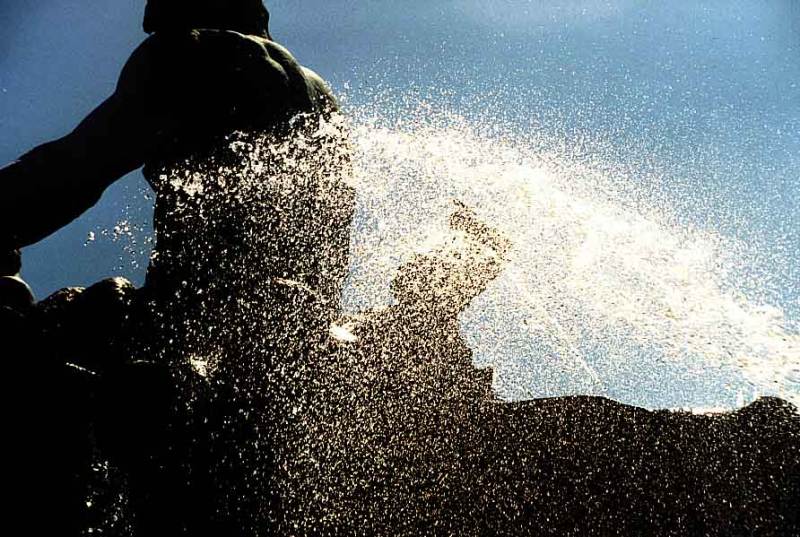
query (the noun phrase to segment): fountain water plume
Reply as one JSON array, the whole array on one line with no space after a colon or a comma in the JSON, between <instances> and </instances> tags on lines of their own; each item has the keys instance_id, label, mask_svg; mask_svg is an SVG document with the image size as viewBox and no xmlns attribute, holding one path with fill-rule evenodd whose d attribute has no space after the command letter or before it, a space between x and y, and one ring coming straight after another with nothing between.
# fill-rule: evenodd
<instances>
[{"instance_id":1,"label":"fountain water plume","mask_svg":"<svg viewBox=\"0 0 800 537\"><path fill-rule=\"evenodd\" d=\"M535 407L497 404L496 398L519 399L581 394L616 396L615 388L633 370L636 403L646 405L651 394L642 385L661 374L649 358L686 368L698 375L720 374L744 379L758 390L797 401L798 333L783 310L751 299L737 287L736 274L747 269L746 248L716 232L678 224L663 207L653 207L605 166L592 167L535 142L476 128L469 120L425 110L394 122L355 112L352 125L313 123L311 131L281 144L268 137L234 135L218 153L179 163L157 175L161 206L156 208L157 249L144 293L150 293L151 324L139 332L160 337L140 349L143 358L167 363L180 388L173 426L186 452L170 451L177 468L204 468L202 474L177 474L174 490L188 490L185 509L196 511L195 498L214 521L255 534L267 526L302 536L360 526L365 520L385 533L415 535L444 512L461 513L474 489L465 478L496 445L482 436L520 409L519 420L536 416ZM547 420L525 422L524 430L580 414L581 405L643 419L648 413L604 400L578 397L557 402ZM419 484L426 484L440 505L419 509ZM160 479L158 467L149 466L157 478L131 486L133 499ZM580 418L592 433L606 434L590 412ZM352 159L347 136L326 131L334 126L352 134ZM341 310L338 291L347 276ZM469 517L451 521L470 528ZM522 453L528 444L513 441Z\"/></svg>"},{"instance_id":2,"label":"fountain water plume","mask_svg":"<svg viewBox=\"0 0 800 537\"><path fill-rule=\"evenodd\" d=\"M402 262L437 245L446 234L453 199L461 200L512 240L511 264L462 318L462 332L473 348L477 365L492 365L497 373L495 387L501 398L518 399L575 394L607 395L637 405L660 406L636 381L660 376L664 368L683 368L685 378L713 377L724 407L745 403L759 394L778 395L797 402L800 389L800 322L777 304L769 289L776 285L755 269L753 261L762 253L712 228L688 225L651 181L641 181L630 171L603 159L602 151L590 160L572 155L564 142L530 132L521 137L488 121L475 121L409 100L402 112L387 113L385 102L349 109L354 147L352 186L357 192L357 212L351 240L351 265L342 303L350 314L390 304L389 282ZM673 406L691 406L693 394L667 379L663 385ZM255 147L248 158L253 172L274 156L268 147ZM698 398L714 401L714 393ZM624 383L629 390L614 389Z\"/></svg>"},{"instance_id":3,"label":"fountain water plume","mask_svg":"<svg viewBox=\"0 0 800 537\"><path fill-rule=\"evenodd\" d=\"M615 395L608 387L623 368L632 368L644 378L660 372L631 365L654 353L658 362L691 369L698 375L722 375L739 388L750 383L754 394L775 394L798 402L797 376L800 369L800 335L785 311L745 292L737 279L750 270L747 246L712 229L698 229L682 222L625 176L614 176L612 166L586 164L534 137L523 139L478 125L461 117L424 107L394 120L374 116L370 107L355 110L355 184L359 205L351 251L353 260L345 301L351 311L369 309L389 302L388 285L392 273L406 258L427 247L443 233L450 199L460 199L514 242L511 265L463 319L463 330L481 364L492 364L499 373L495 387L503 397L516 398L583 393ZM546 384L535 378L549 375L553 379ZM647 405L647 396L629 402Z\"/></svg>"}]
</instances>

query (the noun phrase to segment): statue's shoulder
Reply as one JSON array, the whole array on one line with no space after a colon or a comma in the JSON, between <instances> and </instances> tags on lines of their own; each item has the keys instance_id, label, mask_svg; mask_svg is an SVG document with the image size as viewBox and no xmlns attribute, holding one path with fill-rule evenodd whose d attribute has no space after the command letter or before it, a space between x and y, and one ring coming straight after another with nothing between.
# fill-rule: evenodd
<instances>
[{"instance_id":1,"label":"statue's shoulder","mask_svg":"<svg viewBox=\"0 0 800 537\"><path fill-rule=\"evenodd\" d=\"M332 91L326 82L314 71L306 67L301 67L307 83L312 90L322 108L328 111L333 112L339 110L339 105Z\"/></svg>"},{"instance_id":2,"label":"statue's shoulder","mask_svg":"<svg viewBox=\"0 0 800 537\"><path fill-rule=\"evenodd\" d=\"M288 49L273 41L262 37L243 34L230 30L204 29L187 30L156 33L145 39L132 55L129 64L171 64L172 68L190 65L203 65L208 68L218 65L227 65L241 67L242 63L258 64L260 68L270 65L277 69L285 70L289 74L305 74L307 70L302 67Z\"/></svg>"},{"instance_id":3,"label":"statue's shoulder","mask_svg":"<svg viewBox=\"0 0 800 537\"><path fill-rule=\"evenodd\" d=\"M174 68L188 63L192 64L217 59L223 59L230 60L243 57L243 52L258 53L263 54L265 40L252 36L247 36L233 31L196 29L192 30L173 31L152 34L143 41L135 50L126 64L131 67L164 65Z\"/></svg>"},{"instance_id":4,"label":"statue's shoulder","mask_svg":"<svg viewBox=\"0 0 800 537\"><path fill-rule=\"evenodd\" d=\"M228 66L232 69L241 67L242 62L269 65L269 60L276 55L275 48L268 40L254 36L244 35L233 31L209 29L196 29L155 33L146 38L133 52L126 65L125 70L137 71L146 70L159 70L180 71L201 68L206 71L216 68ZM278 62L282 64L296 64L292 57L291 61ZM281 51L281 55L291 58L290 53Z\"/></svg>"},{"instance_id":5,"label":"statue's shoulder","mask_svg":"<svg viewBox=\"0 0 800 537\"><path fill-rule=\"evenodd\" d=\"M338 103L331 89L321 76L311 69L301 65L288 49L276 42L261 38L253 37L262 42L269 55L283 67L291 76L293 74L304 81L309 93L312 97L318 106L329 111L335 111L339 108Z\"/></svg>"},{"instance_id":6,"label":"statue's shoulder","mask_svg":"<svg viewBox=\"0 0 800 537\"><path fill-rule=\"evenodd\" d=\"M330 89L319 75L299 63L287 48L268 39L227 30L200 29L159 33L154 34L145 39L133 53L123 70L120 80L120 88L130 87L135 91L141 91L142 82L149 79L162 89L173 80L178 86L212 80L219 84L236 81L238 77L283 85L308 94L312 101L329 109L337 109L335 98Z\"/></svg>"},{"instance_id":7,"label":"statue's shoulder","mask_svg":"<svg viewBox=\"0 0 800 537\"><path fill-rule=\"evenodd\" d=\"M183 78L194 70L194 66L206 62L208 71L208 51L215 48L205 46L207 39L197 31L188 30L154 34L145 39L133 52L122 69L117 88L118 93L140 94L152 86L160 87L160 91L168 89L170 79ZM223 52L215 47L217 56Z\"/></svg>"}]
</instances>

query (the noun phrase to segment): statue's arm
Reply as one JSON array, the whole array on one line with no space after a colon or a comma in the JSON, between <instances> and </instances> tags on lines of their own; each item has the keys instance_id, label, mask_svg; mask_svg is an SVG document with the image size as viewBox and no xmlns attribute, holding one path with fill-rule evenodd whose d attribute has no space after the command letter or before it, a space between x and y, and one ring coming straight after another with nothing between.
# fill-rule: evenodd
<instances>
[{"instance_id":1,"label":"statue's arm","mask_svg":"<svg viewBox=\"0 0 800 537\"><path fill-rule=\"evenodd\" d=\"M231 103L271 106L261 101L262 96L272 96L276 105L282 106L303 94L315 109L335 110L337 105L328 87L316 74L299 66L289 52L277 45L224 32L190 32L166 36L151 35L133 54L123 70L115 93L65 137L37 147L0 171L0 251L12 250L35 243L68 224L95 204L108 186L127 173L141 167L176 130L213 132L230 126L227 122L234 108ZM244 75L231 81L238 73L236 66L242 66Z\"/></svg>"},{"instance_id":2,"label":"statue's arm","mask_svg":"<svg viewBox=\"0 0 800 537\"><path fill-rule=\"evenodd\" d=\"M0 252L17 249L37 242L71 222L96 203L106 188L119 178L143 165L145 152L146 122L139 101L129 89L130 69L126 66L115 93L90 114L68 135L35 148L0 170Z\"/></svg>"}]
</instances>

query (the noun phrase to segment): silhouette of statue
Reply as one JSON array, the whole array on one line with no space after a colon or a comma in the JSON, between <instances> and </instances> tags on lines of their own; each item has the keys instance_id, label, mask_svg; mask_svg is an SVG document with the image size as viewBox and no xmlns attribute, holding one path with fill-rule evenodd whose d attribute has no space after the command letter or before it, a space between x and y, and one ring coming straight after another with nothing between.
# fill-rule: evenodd
<instances>
[{"instance_id":1,"label":"silhouette of statue","mask_svg":"<svg viewBox=\"0 0 800 537\"><path fill-rule=\"evenodd\" d=\"M476 370L459 332L458 316L498 275L508 259L509 243L460 203L449 223L459 239L402 266L392 284L394 306L341 320L327 333L339 311L339 293L345 274L354 194L344 183L350 160L346 129L327 86L269 37L268 13L259 0L148 0L143 27L150 35L125 65L116 92L67 136L34 149L0 172L0 316L7 349L25 348L23 359L8 360L8 375L18 386L17 414L23 422L9 437L27 453L11 459L30 472L16 494L37 499L26 527L35 534L80 535L99 525L87 508L88 473L98 451L122 472L133 535L247 536L256 535L796 535L800 529L800 420L795 407L767 398L737 412L716 416L647 411L588 396L504 404L491 396L489 371ZM105 280L87 289L67 288L37 304L20 276L20 248L38 241L89 209L115 179L141 166L156 195L156 246L144 289L121 279Z\"/></svg>"},{"instance_id":2,"label":"silhouette of statue","mask_svg":"<svg viewBox=\"0 0 800 537\"><path fill-rule=\"evenodd\" d=\"M136 50L123 69L115 93L87 117L71 134L38 147L1 171L0 178L5 193L0 203L0 242L3 252L32 244L73 220L94 204L108 186L123 175L146 164L175 160L203 147L214 148L218 138L235 130L256 131L286 131L289 119L301 113L324 114L337 109L333 95L317 75L299 65L287 50L268 39L267 12L258 0L188 2L150 0L146 9L145 30L153 34Z\"/></svg>"},{"instance_id":3,"label":"silhouette of statue","mask_svg":"<svg viewBox=\"0 0 800 537\"><path fill-rule=\"evenodd\" d=\"M116 91L67 136L35 148L0 170L0 305L4 327L25 326L25 338L38 341L36 367L55 370L53 384L73 383L58 392L91 393L98 405L73 415L82 425L91 423L100 448L127 472L137 527L144 534L210 531L225 535L248 524L241 501L249 495L253 512L270 508L255 505L269 478L269 456L256 452L263 444L242 448L248 435L265 439L268 434L252 432L280 420L270 414L269 421L238 417L265 398L268 382L264 379L276 355L288 360L301 349L289 348L287 334L308 345L327 330L327 323L338 314L340 288L346 273L354 193L342 182L350 162L346 127L337 116L337 102L324 82L269 37L269 14L260 0L148 0L143 28L150 34L122 69ZM156 195L154 222L156 245L144 288L138 291L122 279L107 280L87 289L65 289L34 307L31 292L19 276L19 249L43 239L91 208L114 181L141 166ZM236 449L263 460L265 477L246 478L247 463L233 463ZM188 392L196 394L193 409L177 412ZM64 495L72 502L83 503L72 484L66 484ZM65 535L86 521L59 522ZM202 475L187 466L218 465Z\"/></svg>"},{"instance_id":4,"label":"silhouette of statue","mask_svg":"<svg viewBox=\"0 0 800 537\"><path fill-rule=\"evenodd\" d=\"M298 497L291 520L307 534L329 531L331 535L348 534L348 524L374 519L380 526L365 525L366 534L404 534L411 506L417 506L420 490L429 489L433 460L448 460L455 466L465 467L471 457L454 456L454 450L476 434L474 419L482 406L493 400L491 369L477 369L472 362L472 353L460 334L459 315L502 271L511 245L500 233L479 221L473 211L456 201L449 232L434 250L414 256L400 267L390 285L395 303L387 307L339 319L332 327L331 350L318 358L319 380L305 411L306 416L296 440L293 474L292 495ZM456 471L439 486L451 490L457 486ZM421 509L413 519L419 521L426 516ZM445 505L452 500L440 498Z\"/></svg>"},{"instance_id":5,"label":"silhouette of statue","mask_svg":"<svg viewBox=\"0 0 800 537\"><path fill-rule=\"evenodd\" d=\"M491 370L477 370L472 363L470 350L460 334L459 317L474 299L484 292L489 283L499 276L508 260L509 242L500 233L481 222L471 209L456 201L456 209L450 217L451 237L431 252L416 255L401 267L390 284L395 303L387 308L344 319L342 328L354 338L352 346L359 354L357 361L364 367L388 376L407 379L403 388L417 393L426 392L438 399L461 399L467 401L481 401L491 397ZM384 359L388 356L393 357L390 363ZM380 365L370 362L375 360L381 361ZM347 346L346 338L341 344Z\"/></svg>"},{"instance_id":6,"label":"silhouette of statue","mask_svg":"<svg viewBox=\"0 0 800 537\"><path fill-rule=\"evenodd\" d=\"M18 249L38 241L63 226L91 207L111 183L141 166L156 195L155 227L157 243L147 278L147 299L168 302L202 291L206 302L210 293L220 300L244 291L243 286L277 277L297 282L313 290L326 305L329 318L337 313L339 292L346 268L353 194L339 179L349 160L345 128L333 120L338 106L329 89L315 73L299 65L287 50L269 39L268 12L259 0L205 1L149 0L145 13L144 30L152 34L133 54L122 71L116 91L69 135L34 149L0 171L4 196L0 200L1 304L23 308L30 302L27 287L18 279ZM243 243L261 258L248 266ZM294 157L295 169L289 169L288 152ZM246 276L243 272L257 266L262 269ZM252 151L260 150L256 164ZM189 307L185 302L173 312ZM259 209L257 227L252 224ZM272 190L263 186L272 180Z\"/></svg>"},{"instance_id":7,"label":"silhouette of statue","mask_svg":"<svg viewBox=\"0 0 800 537\"><path fill-rule=\"evenodd\" d=\"M293 479L286 487L289 500L283 504L297 534L306 535L626 535L749 535L762 529L764 535L796 533L800 521L795 513L800 497L800 442L800 416L792 406L777 399L763 399L737 412L713 415L666 411L652 412L596 397L574 397L510 403L492 397L490 373L472 366L472 353L459 334L458 315L499 275L508 260L509 241L477 219L472 211L459 203L449 223L454 236L429 253L415 256L400 268L390 286L396 302L389 307L344 318L334 325L331 351L318 358L319 381L309 402L297 401L305 418L297 428L290 465ZM732 483L744 484L734 493Z\"/></svg>"}]
</instances>

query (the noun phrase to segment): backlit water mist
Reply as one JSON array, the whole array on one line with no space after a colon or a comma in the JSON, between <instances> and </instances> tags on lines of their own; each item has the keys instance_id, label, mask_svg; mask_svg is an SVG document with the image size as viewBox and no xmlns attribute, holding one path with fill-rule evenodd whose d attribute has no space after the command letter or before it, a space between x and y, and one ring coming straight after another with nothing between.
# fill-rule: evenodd
<instances>
[{"instance_id":1,"label":"backlit water mist","mask_svg":"<svg viewBox=\"0 0 800 537\"><path fill-rule=\"evenodd\" d=\"M472 207L480 218L510 238L513 249L508 267L461 319L462 331L474 352L476 365L494 367L496 393L505 400L593 393L648 407L738 407L761 395L775 395L800 402L800 328L789 312L784 311L766 287L775 283L755 265L761 252L716 230L687 224L649 182L637 182L634 174L598 157L590 162L535 134L521 137L485 124L416 104L398 120L374 114L375 106L351 109L356 156L353 184L357 192L357 213L351 241L351 269L344 293L344 307L349 314L390 304L389 284L397 268L415 254L431 249L445 236L454 199ZM132 223L134 215L102 235L124 241L133 258L152 242Z\"/></svg>"},{"instance_id":2,"label":"backlit water mist","mask_svg":"<svg viewBox=\"0 0 800 537\"><path fill-rule=\"evenodd\" d=\"M477 363L495 367L495 388L502 397L513 399L574 394L599 394L650 407L668 399L672 406L698 405L697 401L730 401L729 406L745 403L759 394L776 394L797 402L800 396L800 336L797 326L780 307L766 301L751 262L758 253L748 250L748 246L710 229L694 229L681 221L651 193L638 191L631 178L614 173L612 166L589 165L534 138L518 139L424 107L402 120L387 121L364 114L356 119L358 216L352 244L352 271L344 297L351 311L373 307L389 302L388 283L399 262L436 241L437 234L444 233L453 198L463 201L512 240L514 246L511 265L462 318L462 331L474 350ZM721 392L697 395L699 389ZM682 386L682 377L695 387ZM747 292L739 282L749 281Z\"/></svg>"}]
</instances>

